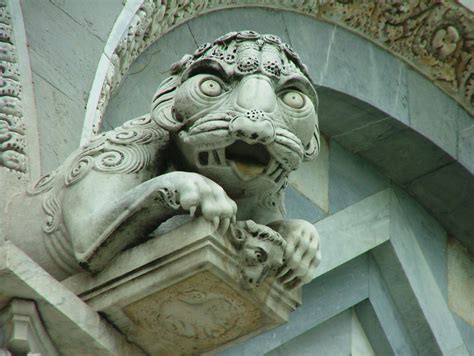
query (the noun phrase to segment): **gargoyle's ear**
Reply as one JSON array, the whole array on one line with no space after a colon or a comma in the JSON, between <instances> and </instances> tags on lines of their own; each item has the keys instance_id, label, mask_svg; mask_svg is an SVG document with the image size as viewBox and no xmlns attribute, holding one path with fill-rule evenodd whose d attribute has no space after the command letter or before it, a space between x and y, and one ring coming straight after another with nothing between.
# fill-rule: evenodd
<instances>
[{"instance_id":1,"label":"gargoyle's ear","mask_svg":"<svg viewBox=\"0 0 474 356\"><path fill-rule=\"evenodd\" d=\"M173 109L175 92L179 85L180 79L180 75L172 75L163 81L158 88L153 98L151 108L151 116L158 126L162 127L168 131L174 132L178 130L182 127L182 122L178 121L173 113Z\"/></svg>"},{"instance_id":2,"label":"gargoyle's ear","mask_svg":"<svg viewBox=\"0 0 474 356\"><path fill-rule=\"evenodd\" d=\"M230 227L230 232L228 235L228 237L231 243L236 249L236 250L240 250L245 242L247 237L245 231L245 229L237 223L238 224L231 224Z\"/></svg>"},{"instance_id":3,"label":"gargoyle's ear","mask_svg":"<svg viewBox=\"0 0 474 356\"><path fill-rule=\"evenodd\" d=\"M318 123L316 121L316 123L313 135L310 141L306 147L305 146L304 161L309 161L313 160L318 156L320 149L320 136Z\"/></svg>"}]
</instances>

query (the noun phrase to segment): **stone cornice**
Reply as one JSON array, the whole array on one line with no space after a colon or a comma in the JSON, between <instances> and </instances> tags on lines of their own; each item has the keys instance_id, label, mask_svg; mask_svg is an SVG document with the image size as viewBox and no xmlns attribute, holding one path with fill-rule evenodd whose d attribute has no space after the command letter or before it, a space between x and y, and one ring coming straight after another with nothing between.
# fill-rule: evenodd
<instances>
[{"instance_id":1,"label":"stone cornice","mask_svg":"<svg viewBox=\"0 0 474 356\"><path fill-rule=\"evenodd\" d=\"M413 2L371 2L327 1L254 0L208 0L184 1L179 5L174 2L169 2L165 5L155 0L128 0L123 11L128 14L128 24L120 29L115 27L115 37L120 36L120 40L112 38L106 46L105 56L107 57L98 68L91 93L97 93L89 98L82 141L87 142L99 129L102 116L112 94L116 91L134 60L149 46L172 28L192 18L207 12L235 7L250 6L266 7L299 12L338 25L363 36L401 58L430 79L469 112L474 114L474 61L473 57L474 25L474 13L456 2L443 0Z\"/></svg>"}]
</instances>

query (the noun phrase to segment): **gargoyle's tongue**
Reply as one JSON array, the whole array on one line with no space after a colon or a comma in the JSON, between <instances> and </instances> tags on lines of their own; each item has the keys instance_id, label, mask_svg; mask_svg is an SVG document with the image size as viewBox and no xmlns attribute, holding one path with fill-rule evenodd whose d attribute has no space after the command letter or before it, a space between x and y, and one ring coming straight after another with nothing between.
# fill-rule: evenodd
<instances>
[{"instance_id":1,"label":"gargoyle's tongue","mask_svg":"<svg viewBox=\"0 0 474 356\"><path fill-rule=\"evenodd\" d=\"M252 178L262 174L270 161L270 155L264 145L258 144L250 145L238 140L226 148L225 152L226 158L239 175L244 178Z\"/></svg>"},{"instance_id":2,"label":"gargoyle's tongue","mask_svg":"<svg viewBox=\"0 0 474 356\"><path fill-rule=\"evenodd\" d=\"M240 175L244 176L255 177L263 173L265 166L248 162L238 161L234 161L234 167L238 172Z\"/></svg>"}]
</instances>

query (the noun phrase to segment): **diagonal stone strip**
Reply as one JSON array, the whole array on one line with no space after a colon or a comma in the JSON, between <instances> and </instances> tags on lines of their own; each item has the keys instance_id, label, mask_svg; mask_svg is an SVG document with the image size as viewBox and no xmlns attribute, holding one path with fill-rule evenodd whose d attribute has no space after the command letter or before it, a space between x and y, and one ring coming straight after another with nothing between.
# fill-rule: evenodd
<instances>
[{"instance_id":1,"label":"diagonal stone strip","mask_svg":"<svg viewBox=\"0 0 474 356\"><path fill-rule=\"evenodd\" d=\"M82 353L108 355L142 355L143 353L139 348L125 340L123 336L106 322L94 311L71 291L61 285L61 283L52 277L10 241L0 243L0 306L14 296L36 301L43 322L52 340L60 353L64 354L61 350L76 350L75 354ZM66 331L68 338L64 337Z\"/></svg>"},{"instance_id":2,"label":"diagonal stone strip","mask_svg":"<svg viewBox=\"0 0 474 356\"><path fill-rule=\"evenodd\" d=\"M389 240L390 236L390 188L371 196L318 222L315 225L320 235L321 241L322 261L318 269L317 276L323 275L329 271Z\"/></svg>"}]
</instances>

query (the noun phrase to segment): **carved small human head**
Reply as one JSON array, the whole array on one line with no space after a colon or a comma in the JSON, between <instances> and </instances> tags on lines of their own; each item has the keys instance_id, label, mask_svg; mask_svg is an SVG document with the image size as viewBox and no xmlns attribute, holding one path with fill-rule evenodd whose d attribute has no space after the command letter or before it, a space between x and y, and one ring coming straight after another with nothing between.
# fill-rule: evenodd
<instances>
[{"instance_id":1,"label":"carved small human head","mask_svg":"<svg viewBox=\"0 0 474 356\"><path fill-rule=\"evenodd\" d=\"M279 233L266 226L257 224L251 220L247 220L231 225L230 233L228 235L231 242L237 252L239 261L242 269L241 273L243 286L247 288L259 287L267 277L275 274L283 264L283 256L286 242Z\"/></svg>"},{"instance_id":2,"label":"carved small human head","mask_svg":"<svg viewBox=\"0 0 474 356\"><path fill-rule=\"evenodd\" d=\"M252 31L231 32L213 42L200 46L193 55L186 55L172 67L172 76L160 86L153 100L152 116L158 124L174 133L174 140L187 165L194 170L219 182L232 196L249 195L263 188L277 188L281 186L290 172L298 168L302 161L315 158L319 151L319 135L317 111L318 99L305 66L296 53L276 36L258 34ZM242 185L242 181L246 182L245 194L236 189Z\"/></svg>"}]
</instances>

